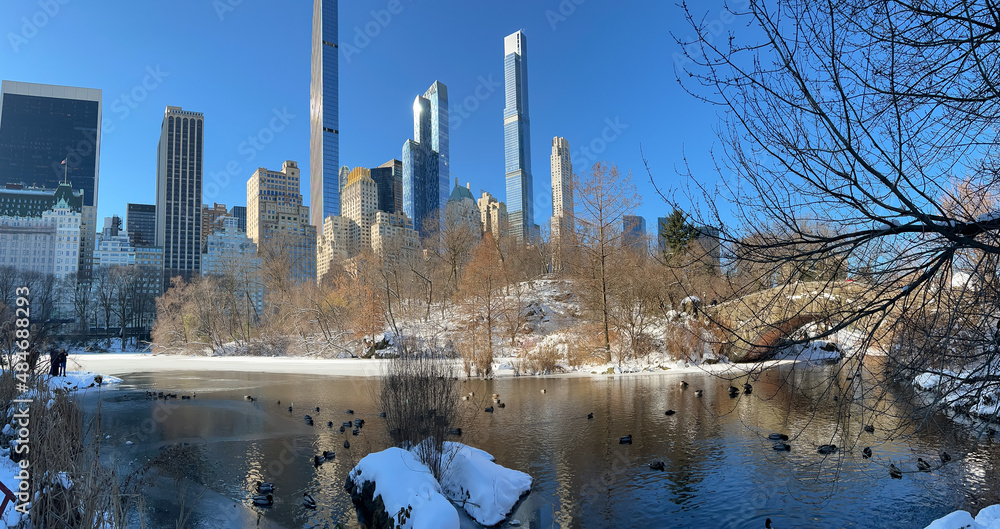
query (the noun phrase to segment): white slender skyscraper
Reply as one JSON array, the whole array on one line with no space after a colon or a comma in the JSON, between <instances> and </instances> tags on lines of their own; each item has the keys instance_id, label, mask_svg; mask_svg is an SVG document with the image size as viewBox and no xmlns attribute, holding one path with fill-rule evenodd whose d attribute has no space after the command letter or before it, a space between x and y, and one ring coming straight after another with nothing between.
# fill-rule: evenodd
<instances>
[{"instance_id":1,"label":"white slender skyscraper","mask_svg":"<svg viewBox=\"0 0 1000 529\"><path fill-rule=\"evenodd\" d=\"M521 30L506 37L504 41L505 52L504 61L505 89L504 130L506 190L510 232L519 242L528 240L534 226L530 147L526 37Z\"/></svg>"},{"instance_id":2,"label":"white slender skyscraper","mask_svg":"<svg viewBox=\"0 0 1000 529\"><path fill-rule=\"evenodd\" d=\"M551 163L552 205L551 234L552 240L556 241L560 236L571 232L573 228L574 201L573 194L573 174L569 143L564 137L555 137L552 142Z\"/></svg>"},{"instance_id":3,"label":"white slender skyscraper","mask_svg":"<svg viewBox=\"0 0 1000 529\"><path fill-rule=\"evenodd\" d=\"M312 44L312 67L310 113L311 138L310 145L310 223L321 233L324 219L328 216L340 214L339 120L338 51L338 0L314 0Z\"/></svg>"}]
</instances>

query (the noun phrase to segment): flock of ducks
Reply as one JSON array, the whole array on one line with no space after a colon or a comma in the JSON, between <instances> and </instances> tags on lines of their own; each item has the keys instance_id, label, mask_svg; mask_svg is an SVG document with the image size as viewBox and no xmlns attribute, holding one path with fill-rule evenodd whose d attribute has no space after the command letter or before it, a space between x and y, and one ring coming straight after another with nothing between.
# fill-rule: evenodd
<instances>
[{"instance_id":1,"label":"flock of ducks","mask_svg":"<svg viewBox=\"0 0 1000 529\"><path fill-rule=\"evenodd\" d=\"M253 490L254 494L251 498L251 503L256 506L267 507L273 506L275 487L272 483L257 481ZM340 427L340 432L345 433L349 428L353 436L358 436L365 423L365 419L357 418L352 421L344 421ZM321 454L313 456L312 460L314 467L319 467L326 462L336 458L336 451L324 450ZM303 494L302 507L309 509L317 509L317 504L314 498L307 492ZM307 425L315 426L315 419L309 414L304 414L303 419ZM259 398L247 394L243 399L250 402L257 402ZM294 402L287 407L289 414L295 410ZM350 441L346 439L343 444L345 450L350 448ZM317 406L312 409L313 413L320 414L321 408ZM349 415L355 415L354 409L348 409L344 412ZM332 429L334 425L333 421L327 421L326 427ZM383 412L378 415L383 418L387 415ZM277 400L276 404L280 406L282 401Z\"/></svg>"}]
</instances>

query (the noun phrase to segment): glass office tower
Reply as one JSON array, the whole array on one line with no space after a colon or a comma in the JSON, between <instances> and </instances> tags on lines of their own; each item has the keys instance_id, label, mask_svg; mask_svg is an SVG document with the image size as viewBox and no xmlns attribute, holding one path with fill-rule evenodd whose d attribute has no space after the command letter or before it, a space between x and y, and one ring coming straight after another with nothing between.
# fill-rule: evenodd
<instances>
[{"instance_id":1,"label":"glass office tower","mask_svg":"<svg viewBox=\"0 0 1000 529\"><path fill-rule=\"evenodd\" d=\"M414 138L403 145L402 164L403 210L414 222L415 228L422 237L430 233L433 226L425 222L433 214L437 215L438 225L443 219L443 214L450 192L448 181L450 175L448 153L449 147L448 108L447 87L436 80L423 96L417 96L414 102Z\"/></svg>"},{"instance_id":2,"label":"glass office tower","mask_svg":"<svg viewBox=\"0 0 1000 529\"><path fill-rule=\"evenodd\" d=\"M312 68L310 122L311 130L310 155L310 223L321 233L325 217L340 214L339 148L338 35L338 0L314 0L312 46Z\"/></svg>"},{"instance_id":3,"label":"glass office tower","mask_svg":"<svg viewBox=\"0 0 1000 529\"><path fill-rule=\"evenodd\" d=\"M534 225L533 214L533 201L530 148L526 39L522 30L506 37L504 41L505 49L504 66L505 88L504 130L506 187L510 234L520 242L528 239Z\"/></svg>"}]
</instances>

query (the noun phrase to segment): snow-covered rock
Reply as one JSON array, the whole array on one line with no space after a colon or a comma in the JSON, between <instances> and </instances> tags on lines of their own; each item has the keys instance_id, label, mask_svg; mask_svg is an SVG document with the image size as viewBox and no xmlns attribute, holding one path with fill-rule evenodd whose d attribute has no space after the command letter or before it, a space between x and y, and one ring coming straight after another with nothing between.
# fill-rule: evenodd
<instances>
[{"instance_id":1,"label":"snow-covered rock","mask_svg":"<svg viewBox=\"0 0 1000 529\"><path fill-rule=\"evenodd\" d=\"M956 511L936 520L924 529L1000 529L1000 505L994 505L982 509L974 519L971 514L965 511Z\"/></svg>"},{"instance_id":2,"label":"snow-covered rock","mask_svg":"<svg viewBox=\"0 0 1000 529\"><path fill-rule=\"evenodd\" d=\"M446 529L459 527L458 512L442 493L441 487L428 468L410 452L399 448L390 448L366 456L350 471L347 485L356 504L366 500L366 488L374 487L369 501L377 503L376 499L381 498L385 515L397 522L397 527L417 529ZM377 517L381 513L372 513Z\"/></svg>"},{"instance_id":3,"label":"snow-covered rock","mask_svg":"<svg viewBox=\"0 0 1000 529\"><path fill-rule=\"evenodd\" d=\"M506 468L495 463L495 458L485 451L455 442L444 442L444 459L446 467L442 473L441 484L445 494L453 501L463 506L467 513L483 525L488 526L496 525L505 520L519 499L530 491L532 478L526 473Z\"/></svg>"},{"instance_id":4,"label":"snow-covered rock","mask_svg":"<svg viewBox=\"0 0 1000 529\"><path fill-rule=\"evenodd\" d=\"M60 390L73 391L84 388L96 387L104 385L121 383L123 379L107 375L101 375L97 373L88 371L80 372L69 372L64 376L51 377L49 380L49 387L53 390Z\"/></svg>"},{"instance_id":5,"label":"snow-covered rock","mask_svg":"<svg viewBox=\"0 0 1000 529\"><path fill-rule=\"evenodd\" d=\"M818 340L802 344L796 344L788 347L778 353L777 358L809 362L835 362L840 360L845 355L838 345L831 342Z\"/></svg>"}]
</instances>

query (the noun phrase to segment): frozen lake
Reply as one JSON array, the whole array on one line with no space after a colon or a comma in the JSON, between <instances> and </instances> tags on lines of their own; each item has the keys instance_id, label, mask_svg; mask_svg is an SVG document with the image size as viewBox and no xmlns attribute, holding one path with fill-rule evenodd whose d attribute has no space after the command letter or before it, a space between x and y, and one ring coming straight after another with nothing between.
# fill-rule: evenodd
<instances>
[{"instance_id":1,"label":"frozen lake","mask_svg":"<svg viewBox=\"0 0 1000 529\"><path fill-rule=\"evenodd\" d=\"M475 398L461 403L463 442L493 453L499 464L531 474L534 487L512 515L526 527L708 527L760 529L769 516L777 527L841 527L918 528L957 508L975 510L998 501L1000 449L988 440L967 439L941 416L927 432L886 442L887 419L875 419L876 433L863 432L868 416L836 421L846 399L834 402L828 392L794 389L783 382L790 379L802 388L824 379L834 366L772 368L755 381L753 394L730 399L727 382L704 374L561 378L511 378L488 381L461 381L462 393L475 392ZM171 470L178 479L162 476L147 497L147 510L154 527L175 526L182 498L186 509L193 509L187 527L358 527L354 506L343 486L347 473L363 455L390 445L374 402L378 378L216 371L178 371L120 373L121 386L86 396L86 408L92 414L100 401L104 439L102 453L134 470L172 444L184 447ZM255 508L249 500L257 480L275 483L275 505ZM940 451L947 450L955 460L928 473L916 472L917 456L937 464ZM910 410L887 396L867 404L889 415L902 415ZM776 452L766 436L773 431L791 435L791 452ZM197 396L192 400L147 401L146 390ZM367 422L358 437L338 431L342 422L359 418ZM491 414L482 412L492 393L499 393L506 407ZM337 451L335 459L315 468L311 457L325 450ZM819 455L816 446L832 442L842 448L832 456ZM315 511L301 507L302 494L309 491L319 504ZM902 480L889 479L889 462L908 471ZM860 449L870 445L875 457L863 460ZM648 464L662 459L665 471L650 470ZM619 436L633 435L632 445L619 445ZM309 413L316 424L308 427L301 417ZM691 384L687 390L680 389L681 378ZM465 518L464 526L478 527Z\"/></svg>"}]
</instances>

